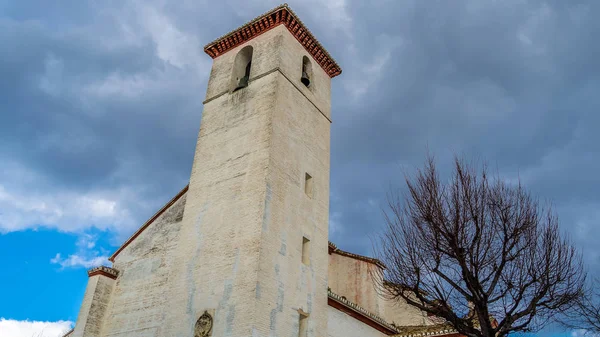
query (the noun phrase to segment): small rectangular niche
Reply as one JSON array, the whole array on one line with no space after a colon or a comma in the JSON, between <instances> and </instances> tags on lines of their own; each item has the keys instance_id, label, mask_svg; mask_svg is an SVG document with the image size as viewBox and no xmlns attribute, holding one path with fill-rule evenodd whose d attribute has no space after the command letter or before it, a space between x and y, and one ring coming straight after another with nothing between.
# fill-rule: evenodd
<instances>
[{"instance_id":1,"label":"small rectangular niche","mask_svg":"<svg viewBox=\"0 0 600 337\"><path fill-rule=\"evenodd\" d=\"M309 265L310 263L310 240L305 237L303 237L302 248L302 263L306 265Z\"/></svg>"},{"instance_id":2,"label":"small rectangular niche","mask_svg":"<svg viewBox=\"0 0 600 337\"><path fill-rule=\"evenodd\" d=\"M313 179L311 175L307 173L305 175L305 194L310 197L312 198L313 196Z\"/></svg>"},{"instance_id":3,"label":"small rectangular niche","mask_svg":"<svg viewBox=\"0 0 600 337\"><path fill-rule=\"evenodd\" d=\"M298 337L307 337L308 325L308 315L301 312L299 314L299 328Z\"/></svg>"}]
</instances>

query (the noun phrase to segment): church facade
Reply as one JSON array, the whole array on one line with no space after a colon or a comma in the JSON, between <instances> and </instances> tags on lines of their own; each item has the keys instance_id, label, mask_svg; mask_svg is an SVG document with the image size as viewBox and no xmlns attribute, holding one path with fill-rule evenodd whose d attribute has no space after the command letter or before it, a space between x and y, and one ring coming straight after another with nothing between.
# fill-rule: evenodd
<instances>
[{"instance_id":1,"label":"church facade","mask_svg":"<svg viewBox=\"0 0 600 337\"><path fill-rule=\"evenodd\" d=\"M369 270L386 267L377 260L341 250L328 240L331 106L331 79L341 73L341 68L287 5L282 5L208 44L204 50L213 60L189 184L152 217L111 256L112 267L101 266L88 271L89 280L74 330L68 333L68 337L148 337L152 336L189 337L227 336L238 337L323 337L435 336L456 334L445 325L404 303L390 302L378 295Z\"/></svg>"}]
</instances>

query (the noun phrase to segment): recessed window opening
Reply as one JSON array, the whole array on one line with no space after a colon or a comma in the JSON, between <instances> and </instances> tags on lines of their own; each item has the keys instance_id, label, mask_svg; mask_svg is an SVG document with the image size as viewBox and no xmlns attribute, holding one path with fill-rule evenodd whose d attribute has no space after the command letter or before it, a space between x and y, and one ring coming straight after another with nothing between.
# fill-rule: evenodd
<instances>
[{"instance_id":1,"label":"recessed window opening","mask_svg":"<svg viewBox=\"0 0 600 337\"><path fill-rule=\"evenodd\" d=\"M305 175L305 194L310 197L312 198L313 194L313 180L311 175L307 173Z\"/></svg>"},{"instance_id":2,"label":"recessed window opening","mask_svg":"<svg viewBox=\"0 0 600 337\"><path fill-rule=\"evenodd\" d=\"M303 237L302 248L302 263L306 265L309 265L310 263L310 240L305 237Z\"/></svg>"},{"instance_id":3,"label":"recessed window opening","mask_svg":"<svg viewBox=\"0 0 600 337\"><path fill-rule=\"evenodd\" d=\"M248 86L251 69L253 50L252 46L245 46L236 56L234 62L231 83L232 90L235 91L244 88Z\"/></svg>"},{"instance_id":4,"label":"recessed window opening","mask_svg":"<svg viewBox=\"0 0 600 337\"><path fill-rule=\"evenodd\" d=\"M304 313L299 313L299 328L298 337L307 337L308 323L308 315L302 314Z\"/></svg>"},{"instance_id":5,"label":"recessed window opening","mask_svg":"<svg viewBox=\"0 0 600 337\"><path fill-rule=\"evenodd\" d=\"M301 81L306 87L309 87L311 83L312 75L312 66L310 61L307 56L303 56L302 64L302 68Z\"/></svg>"}]
</instances>

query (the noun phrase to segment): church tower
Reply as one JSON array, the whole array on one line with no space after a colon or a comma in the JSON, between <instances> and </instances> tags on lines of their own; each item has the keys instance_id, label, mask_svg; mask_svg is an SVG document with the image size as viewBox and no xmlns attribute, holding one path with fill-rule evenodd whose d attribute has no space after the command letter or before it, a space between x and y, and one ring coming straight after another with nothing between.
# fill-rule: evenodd
<instances>
[{"instance_id":1,"label":"church tower","mask_svg":"<svg viewBox=\"0 0 600 337\"><path fill-rule=\"evenodd\" d=\"M256 337L327 336L328 216L329 212L330 140L330 81L342 71L333 59L287 5L282 5L207 45L204 51L214 59L209 79L202 118L178 242L173 254L163 331L166 336L190 336L202 317L212 320L211 336Z\"/></svg>"},{"instance_id":2,"label":"church tower","mask_svg":"<svg viewBox=\"0 0 600 337\"><path fill-rule=\"evenodd\" d=\"M62 337L373 337L416 335L444 337L455 337L459 334L448 325L403 302L389 301L379 295L377 284L370 276L373 270L381 272L386 267L378 260L344 251L328 241L331 109L330 104L331 79L342 72L339 66L286 4L282 5L208 44L204 50L214 60L208 84L190 182L119 247L109 259L113 265L92 268L75 327Z\"/></svg>"}]
</instances>

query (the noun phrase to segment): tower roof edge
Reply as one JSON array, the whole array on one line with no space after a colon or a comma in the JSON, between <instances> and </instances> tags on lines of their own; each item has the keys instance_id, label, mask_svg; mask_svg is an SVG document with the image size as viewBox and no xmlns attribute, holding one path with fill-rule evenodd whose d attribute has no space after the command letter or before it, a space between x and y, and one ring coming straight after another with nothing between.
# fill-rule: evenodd
<instances>
[{"instance_id":1,"label":"tower roof edge","mask_svg":"<svg viewBox=\"0 0 600 337\"><path fill-rule=\"evenodd\" d=\"M226 34L211 42L204 47L204 51L213 59L267 31L280 25L284 25L288 30L304 47L331 78L341 74L342 69L333 58L291 9L287 4L283 4L261 15L238 28Z\"/></svg>"}]
</instances>

